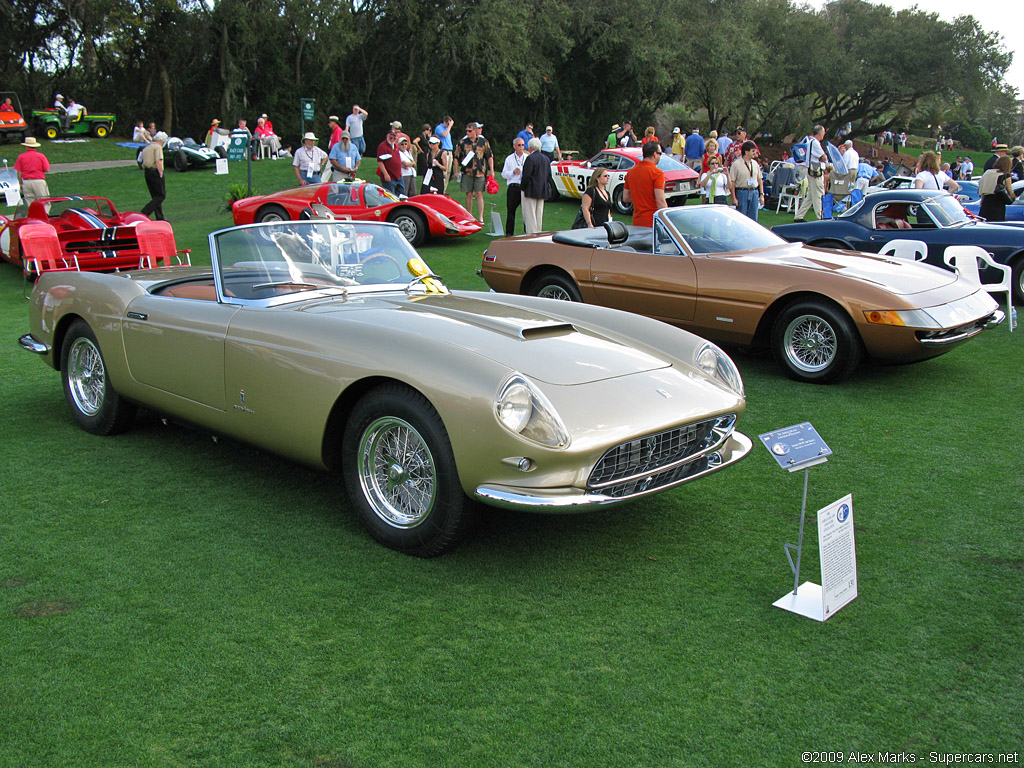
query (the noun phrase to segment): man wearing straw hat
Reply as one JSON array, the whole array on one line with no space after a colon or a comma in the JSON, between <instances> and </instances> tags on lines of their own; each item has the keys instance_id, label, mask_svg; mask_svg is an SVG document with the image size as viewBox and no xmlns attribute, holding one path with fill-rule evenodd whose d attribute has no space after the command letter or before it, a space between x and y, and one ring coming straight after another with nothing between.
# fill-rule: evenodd
<instances>
[{"instance_id":1,"label":"man wearing straw hat","mask_svg":"<svg viewBox=\"0 0 1024 768\"><path fill-rule=\"evenodd\" d=\"M39 149L41 145L34 137L28 137L21 143L26 149L16 160L14 166L16 171L22 198L27 205L38 199L49 197L48 187L46 181L46 173L51 168L46 156Z\"/></svg>"},{"instance_id":2,"label":"man wearing straw hat","mask_svg":"<svg viewBox=\"0 0 1024 768\"><path fill-rule=\"evenodd\" d=\"M295 151L293 157L293 169L301 187L319 182L324 165L328 159L328 155L316 145L318 140L313 132L306 132L303 137L302 146Z\"/></svg>"}]
</instances>

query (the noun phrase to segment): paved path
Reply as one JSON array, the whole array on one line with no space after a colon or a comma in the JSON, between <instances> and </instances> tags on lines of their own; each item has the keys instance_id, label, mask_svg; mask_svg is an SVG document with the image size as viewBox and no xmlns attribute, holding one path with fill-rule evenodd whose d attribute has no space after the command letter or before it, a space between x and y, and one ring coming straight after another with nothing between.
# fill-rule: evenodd
<instances>
[{"instance_id":1,"label":"paved path","mask_svg":"<svg viewBox=\"0 0 1024 768\"><path fill-rule=\"evenodd\" d=\"M51 164L49 173L57 173L107 168L132 166L136 165L135 159L126 159L124 160L115 160Z\"/></svg>"}]
</instances>

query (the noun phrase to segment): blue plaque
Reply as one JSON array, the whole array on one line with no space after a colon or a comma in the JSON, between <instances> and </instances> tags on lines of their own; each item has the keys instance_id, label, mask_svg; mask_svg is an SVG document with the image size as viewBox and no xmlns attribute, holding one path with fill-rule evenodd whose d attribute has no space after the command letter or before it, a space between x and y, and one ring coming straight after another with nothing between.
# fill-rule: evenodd
<instances>
[{"instance_id":1,"label":"blue plaque","mask_svg":"<svg viewBox=\"0 0 1024 768\"><path fill-rule=\"evenodd\" d=\"M780 467L791 472L825 462L832 452L809 422L799 424L759 435L760 440L769 451Z\"/></svg>"}]
</instances>

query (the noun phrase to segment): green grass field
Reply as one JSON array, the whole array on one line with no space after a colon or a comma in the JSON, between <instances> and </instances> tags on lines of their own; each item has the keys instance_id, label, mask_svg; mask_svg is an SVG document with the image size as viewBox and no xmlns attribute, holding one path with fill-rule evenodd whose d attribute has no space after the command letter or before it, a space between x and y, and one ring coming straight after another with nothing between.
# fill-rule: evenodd
<instances>
[{"instance_id":1,"label":"green grass field","mask_svg":"<svg viewBox=\"0 0 1024 768\"><path fill-rule=\"evenodd\" d=\"M795 541L803 475L783 473L760 446L734 468L646 501L583 516L556 517L489 511L459 550L428 562L383 549L365 534L348 506L341 480L143 414L127 435L101 439L78 430L64 404L59 376L14 344L28 326L20 270L0 262L0 369L7 375L0 413L3 504L0 508L0 766L325 766L343 768L439 766L686 766L798 766L805 751L880 753L907 752L928 765L930 753L1019 753L1024 747L1024 639L1021 602L1024 585L1021 346L1024 333L998 328L939 359L901 368L866 367L835 387L806 386L782 378L770 357L735 353L749 396L741 429L750 436L809 419L835 451L831 461L811 470L802 579L820 583L813 510L853 493L860 596L823 625L771 607L793 584L781 544ZM233 164L229 179L205 171L169 172L166 213L196 262L207 260L206 234L231 222L217 207L229 183L243 178ZM108 195L122 209L138 209L149 199L139 170L122 168L50 176L51 192ZM486 288L475 273L489 238L483 234L422 248L425 258L454 288ZM294 180L286 160L254 164L257 187L270 192ZM545 207L547 225L568 227L576 207L567 201Z\"/></svg>"}]
</instances>

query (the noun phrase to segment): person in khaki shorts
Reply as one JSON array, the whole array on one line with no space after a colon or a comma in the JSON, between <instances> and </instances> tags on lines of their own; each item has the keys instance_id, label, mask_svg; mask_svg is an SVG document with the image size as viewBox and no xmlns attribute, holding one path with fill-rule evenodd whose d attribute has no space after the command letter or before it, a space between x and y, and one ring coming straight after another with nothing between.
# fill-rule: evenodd
<instances>
[{"instance_id":1,"label":"person in khaki shorts","mask_svg":"<svg viewBox=\"0 0 1024 768\"><path fill-rule=\"evenodd\" d=\"M807 212L812 206L818 219L822 219L822 202L825 186L825 175L828 158L821 143L825 135L825 130L823 126L817 124L809 137L806 163L808 188L807 193L796 212L794 222L803 222Z\"/></svg>"},{"instance_id":2,"label":"person in khaki shorts","mask_svg":"<svg viewBox=\"0 0 1024 768\"><path fill-rule=\"evenodd\" d=\"M494 176L493 155L489 142L480 134L484 124L477 122L469 122L466 127L466 135L459 144L456 150L456 158L460 174L460 188L466 195L465 208L472 214L472 203L474 196L477 201L479 222L484 221L484 191L486 176Z\"/></svg>"},{"instance_id":3,"label":"person in khaki shorts","mask_svg":"<svg viewBox=\"0 0 1024 768\"><path fill-rule=\"evenodd\" d=\"M50 170L50 164L45 155L39 151L41 146L36 138L29 136L21 144L27 149L16 160L14 166L18 179L21 197L27 206L35 200L50 197L46 180L46 172Z\"/></svg>"}]
</instances>

